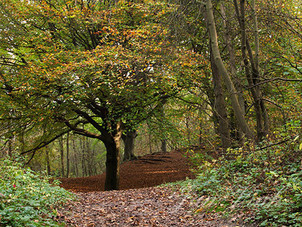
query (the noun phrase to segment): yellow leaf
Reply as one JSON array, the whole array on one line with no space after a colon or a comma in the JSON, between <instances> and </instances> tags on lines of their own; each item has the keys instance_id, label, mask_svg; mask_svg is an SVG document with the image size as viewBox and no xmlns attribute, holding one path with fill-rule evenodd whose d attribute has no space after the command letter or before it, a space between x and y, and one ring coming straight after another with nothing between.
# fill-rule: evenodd
<instances>
[{"instance_id":1,"label":"yellow leaf","mask_svg":"<svg viewBox=\"0 0 302 227\"><path fill-rule=\"evenodd\" d=\"M203 210L203 208L199 208L201 209L198 209L194 212L197 213L204 211Z\"/></svg>"}]
</instances>

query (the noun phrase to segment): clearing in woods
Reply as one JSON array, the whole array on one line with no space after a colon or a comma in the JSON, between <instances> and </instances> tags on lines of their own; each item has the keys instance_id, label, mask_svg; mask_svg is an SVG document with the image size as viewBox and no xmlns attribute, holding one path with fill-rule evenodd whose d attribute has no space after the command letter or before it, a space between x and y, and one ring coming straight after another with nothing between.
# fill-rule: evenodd
<instances>
[{"instance_id":1,"label":"clearing in woods","mask_svg":"<svg viewBox=\"0 0 302 227\"><path fill-rule=\"evenodd\" d=\"M190 172L190 166L187 159L184 156L183 152L175 151L167 153L156 153L140 157L136 160L124 162L120 168L120 190L141 188L155 186L165 183L177 181L186 179L187 177L192 178L195 176ZM79 192L104 191L105 173L104 174L89 177L73 178L60 178L61 186L68 190Z\"/></svg>"}]
</instances>

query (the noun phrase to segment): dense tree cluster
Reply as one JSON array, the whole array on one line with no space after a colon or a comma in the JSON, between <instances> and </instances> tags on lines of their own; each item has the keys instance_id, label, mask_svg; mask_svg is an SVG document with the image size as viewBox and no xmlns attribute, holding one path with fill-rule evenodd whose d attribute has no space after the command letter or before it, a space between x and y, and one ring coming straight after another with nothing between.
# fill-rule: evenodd
<instances>
[{"instance_id":1,"label":"dense tree cluster","mask_svg":"<svg viewBox=\"0 0 302 227\"><path fill-rule=\"evenodd\" d=\"M104 144L97 147L106 153L106 190L118 189L121 140L125 145L125 160L136 157L133 152L135 139L141 141L137 148L152 151L158 143L158 150L165 151L183 146L209 144L215 149L242 145L246 142L252 144L274 137L273 132L293 122L301 125L302 90L301 21L301 4L297 1L280 0L267 2L254 0L202 1L175 0L169 1L84 1L46 0L30 1L2 0L0 4L0 113L1 143L10 155L13 150L26 155L30 161L37 152L52 144L60 152L62 176L65 170L69 173L69 155L63 154L72 150L74 160L81 160L83 175L96 174L86 166L99 168L92 160L102 160L91 147L96 148L93 139ZM76 150L86 150L88 161L78 158ZM298 131L291 131L284 139L297 135ZM69 139L70 132L75 141L73 147ZM77 135L91 138L83 142Z\"/></svg>"}]
</instances>

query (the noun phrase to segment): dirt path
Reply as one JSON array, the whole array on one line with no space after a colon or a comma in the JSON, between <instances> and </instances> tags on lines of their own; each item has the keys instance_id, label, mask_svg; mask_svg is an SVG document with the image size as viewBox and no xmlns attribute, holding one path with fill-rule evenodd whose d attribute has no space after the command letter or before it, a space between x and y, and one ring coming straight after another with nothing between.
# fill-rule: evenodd
<instances>
[{"instance_id":1,"label":"dirt path","mask_svg":"<svg viewBox=\"0 0 302 227\"><path fill-rule=\"evenodd\" d=\"M222 227L234 226L225 224L223 220L215 218L212 216L194 212L197 210L196 204L190 199L180 193L168 187L151 187L149 188L133 189L117 191L101 192L75 193L79 197L79 201L68 204L62 209L58 211L59 214L57 218L58 221L64 221L68 226L91 227L103 227L107 226L114 227L125 227L135 226L170 227L170 226L181 227L208 226L215 227L224 226Z\"/></svg>"},{"instance_id":2,"label":"dirt path","mask_svg":"<svg viewBox=\"0 0 302 227\"><path fill-rule=\"evenodd\" d=\"M57 220L66 222L69 226L78 226L97 227L110 226L122 227L139 226L168 227L173 226L178 227L205 226L220 227L239 226L231 222L225 225L225 221L214 216L195 212L202 207L197 205L203 202L204 197L195 200L188 195L181 193L178 188L164 187L152 187L163 183L176 181L186 179L187 177L192 178L193 174L190 172L188 162L181 152L174 151L169 153L161 153L145 156L133 161L128 162L121 164L120 174L121 178L120 185L121 190L107 192L103 191L105 178L105 174L91 177L81 178L61 179L63 187L74 192L78 196L78 201L67 204L62 209L58 210Z\"/></svg>"}]
</instances>

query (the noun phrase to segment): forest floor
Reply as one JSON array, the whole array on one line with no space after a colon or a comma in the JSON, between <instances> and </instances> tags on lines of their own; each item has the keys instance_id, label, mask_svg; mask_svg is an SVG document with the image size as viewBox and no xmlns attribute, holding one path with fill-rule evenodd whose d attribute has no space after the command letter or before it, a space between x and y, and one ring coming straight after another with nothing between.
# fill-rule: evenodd
<instances>
[{"instance_id":1,"label":"forest floor","mask_svg":"<svg viewBox=\"0 0 302 227\"><path fill-rule=\"evenodd\" d=\"M116 191L104 191L105 174L95 176L79 178L61 178L61 186L77 195L78 200L65 205L62 209L58 210L57 220L66 222L69 226L87 226L91 227L102 226L159 226L157 227L180 226L223 226L227 227L232 226L238 226L238 223L217 218L215 214L206 214L202 212L196 212L203 210L199 205L209 198L204 197L198 198L194 198L190 195L181 193L178 187L162 186L164 187L153 187L165 183L172 182L195 177L190 170L190 166L187 159L182 152L175 151L167 153L160 153L152 154L140 157L136 160L126 162L121 165L120 172L120 190Z\"/></svg>"},{"instance_id":2,"label":"forest floor","mask_svg":"<svg viewBox=\"0 0 302 227\"><path fill-rule=\"evenodd\" d=\"M174 152L162 153L156 153L143 156L135 160L122 163L120 167L120 190L133 189L156 186L162 184L169 182L173 182L186 179L187 178L193 178L194 174L190 170L190 166L187 159L184 156L183 152L173 151ZM71 178L60 178L61 186L66 189L75 192L104 191L105 177L105 172L104 174L89 177Z\"/></svg>"}]
</instances>

